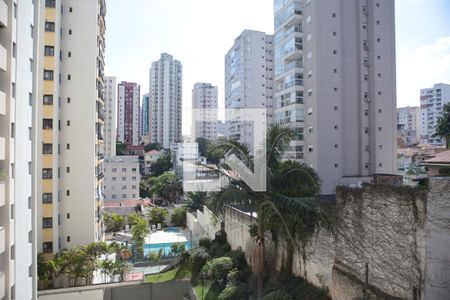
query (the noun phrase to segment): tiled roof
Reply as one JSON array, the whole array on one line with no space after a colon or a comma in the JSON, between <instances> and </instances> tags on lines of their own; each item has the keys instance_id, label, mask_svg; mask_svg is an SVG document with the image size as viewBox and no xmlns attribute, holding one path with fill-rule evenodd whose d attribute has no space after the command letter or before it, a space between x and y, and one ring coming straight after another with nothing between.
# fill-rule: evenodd
<instances>
[{"instance_id":1,"label":"tiled roof","mask_svg":"<svg viewBox=\"0 0 450 300\"><path fill-rule=\"evenodd\" d=\"M434 157L423 162L426 163L446 163L450 164L450 150L449 150L438 153L435 157Z\"/></svg>"}]
</instances>

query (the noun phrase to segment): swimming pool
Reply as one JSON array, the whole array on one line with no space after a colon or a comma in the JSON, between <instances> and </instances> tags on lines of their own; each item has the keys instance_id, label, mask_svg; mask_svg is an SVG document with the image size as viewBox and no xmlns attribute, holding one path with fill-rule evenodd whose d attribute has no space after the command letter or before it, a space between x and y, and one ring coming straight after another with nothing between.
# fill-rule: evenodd
<instances>
[{"instance_id":1,"label":"swimming pool","mask_svg":"<svg viewBox=\"0 0 450 300\"><path fill-rule=\"evenodd\" d=\"M144 245L144 256L148 256L151 253L158 253L162 248L162 255L165 256L169 255L172 251L171 246L172 248L172 244L184 244L185 246L185 250L187 250L191 249L191 242L180 242L178 243L166 243L152 244L148 244Z\"/></svg>"},{"instance_id":2,"label":"swimming pool","mask_svg":"<svg viewBox=\"0 0 450 300\"><path fill-rule=\"evenodd\" d=\"M165 230L163 231L167 232L180 233L180 229L177 227L167 227L163 229Z\"/></svg>"}]
</instances>

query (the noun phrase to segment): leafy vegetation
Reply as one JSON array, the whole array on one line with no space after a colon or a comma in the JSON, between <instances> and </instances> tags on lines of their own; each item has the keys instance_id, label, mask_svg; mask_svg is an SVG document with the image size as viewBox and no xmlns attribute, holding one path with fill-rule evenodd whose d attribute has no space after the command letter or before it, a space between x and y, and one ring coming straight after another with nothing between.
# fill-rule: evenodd
<instances>
[{"instance_id":1,"label":"leafy vegetation","mask_svg":"<svg viewBox=\"0 0 450 300\"><path fill-rule=\"evenodd\" d=\"M149 215L149 223L153 225L162 224L164 224L165 219L168 215L169 213L167 209L162 207L154 207L150 210Z\"/></svg>"},{"instance_id":2,"label":"leafy vegetation","mask_svg":"<svg viewBox=\"0 0 450 300\"><path fill-rule=\"evenodd\" d=\"M124 152L126 150L127 146L125 143L120 142L116 142L116 155L125 155Z\"/></svg>"},{"instance_id":3,"label":"leafy vegetation","mask_svg":"<svg viewBox=\"0 0 450 300\"><path fill-rule=\"evenodd\" d=\"M204 204L205 206L207 193L205 192L188 192L185 200L183 204L186 209L190 212L195 212L198 210L203 211Z\"/></svg>"},{"instance_id":4,"label":"leafy vegetation","mask_svg":"<svg viewBox=\"0 0 450 300\"><path fill-rule=\"evenodd\" d=\"M450 103L448 103L443 106L442 116L438 119L438 121L437 125L435 129L435 134L431 137L435 138L437 137L442 139L446 147L446 149L450 149Z\"/></svg>"},{"instance_id":5,"label":"leafy vegetation","mask_svg":"<svg viewBox=\"0 0 450 300\"><path fill-rule=\"evenodd\" d=\"M187 210L183 207L176 207L178 208L174 208L171 217L171 221L172 225L179 227L185 227L186 225L186 216Z\"/></svg>"},{"instance_id":6,"label":"leafy vegetation","mask_svg":"<svg viewBox=\"0 0 450 300\"><path fill-rule=\"evenodd\" d=\"M170 171L173 167L172 156L170 151L166 151L168 152L165 152L160 156L156 162L151 165L151 172L153 177L157 177L160 176L166 172Z\"/></svg>"},{"instance_id":7,"label":"leafy vegetation","mask_svg":"<svg viewBox=\"0 0 450 300\"><path fill-rule=\"evenodd\" d=\"M154 150L157 150L158 151L162 149L161 145L158 143L150 143L144 146L144 151L147 152Z\"/></svg>"},{"instance_id":8,"label":"leafy vegetation","mask_svg":"<svg viewBox=\"0 0 450 300\"><path fill-rule=\"evenodd\" d=\"M145 238L150 232L150 228L149 230L148 222L144 219L142 218L137 221L137 223L133 225L131 229L132 239L134 243L134 255L138 258L143 258L144 254L144 248Z\"/></svg>"},{"instance_id":9,"label":"leafy vegetation","mask_svg":"<svg viewBox=\"0 0 450 300\"><path fill-rule=\"evenodd\" d=\"M183 192L181 180L177 177L175 173L171 172L167 172L157 177L153 177L149 178L146 184L148 188L148 193L153 197L157 196L163 199L169 203L173 203L177 202L180 196Z\"/></svg>"}]
</instances>

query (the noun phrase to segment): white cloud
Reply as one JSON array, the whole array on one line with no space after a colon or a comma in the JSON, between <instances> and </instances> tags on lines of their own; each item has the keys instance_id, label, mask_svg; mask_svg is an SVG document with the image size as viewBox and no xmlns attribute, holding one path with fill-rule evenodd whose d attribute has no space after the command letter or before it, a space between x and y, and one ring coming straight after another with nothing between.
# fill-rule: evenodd
<instances>
[{"instance_id":1,"label":"white cloud","mask_svg":"<svg viewBox=\"0 0 450 300\"><path fill-rule=\"evenodd\" d=\"M419 105L419 93L421 88L431 87L436 83L450 83L450 36L437 39L436 43L421 46L412 51L409 55L397 56L397 106L415 105Z\"/></svg>"}]
</instances>

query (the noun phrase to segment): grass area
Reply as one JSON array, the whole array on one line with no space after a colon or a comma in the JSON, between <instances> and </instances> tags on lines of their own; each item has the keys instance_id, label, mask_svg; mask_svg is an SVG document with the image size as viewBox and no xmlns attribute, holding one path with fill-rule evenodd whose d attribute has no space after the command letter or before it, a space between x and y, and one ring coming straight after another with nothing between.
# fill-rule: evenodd
<instances>
[{"instance_id":1,"label":"grass area","mask_svg":"<svg viewBox=\"0 0 450 300\"><path fill-rule=\"evenodd\" d=\"M191 279L192 274L190 268L187 264L183 263L179 267L169 271L162 273L151 275L147 275L145 278L145 282L151 282L149 283L159 282L163 282L178 279Z\"/></svg>"}]
</instances>

